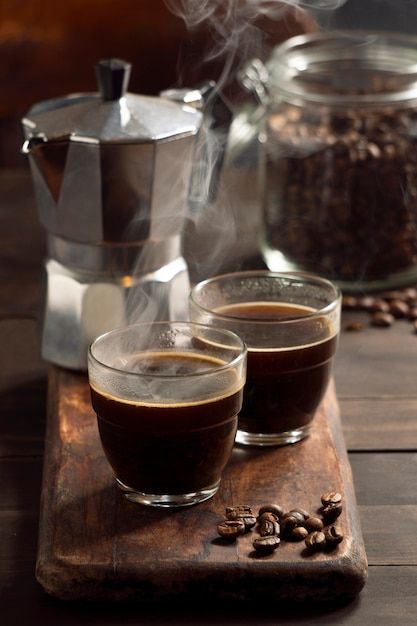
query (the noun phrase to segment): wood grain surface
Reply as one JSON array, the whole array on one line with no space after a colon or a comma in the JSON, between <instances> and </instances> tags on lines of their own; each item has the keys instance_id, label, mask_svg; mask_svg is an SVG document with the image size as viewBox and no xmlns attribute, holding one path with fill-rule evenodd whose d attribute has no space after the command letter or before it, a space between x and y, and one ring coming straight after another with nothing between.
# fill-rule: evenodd
<instances>
[{"instance_id":1,"label":"wood grain surface","mask_svg":"<svg viewBox=\"0 0 417 626\"><path fill-rule=\"evenodd\" d=\"M417 336L410 333L410 325L401 320L388 330L366 327L362 333L342 333L335 365L336 386L369 564L369 578L363 590L353 601L328 603L321 607L276 605L268 602L250 603L246 601L229 606L219 602L188 602L174 606L161 602L149 606L59 601L45 593L34 577L37 549L39 500L41 486L46 415L46 368L39 355L39 335L42 295L42 259L45 253L44 236L37 220L29 174L25 170L3 170L0 175L0 326L2 345L0 358L0 622L8 626L134 626L223 625L244 626L310 625L387 626L415 626L417 610L417 555L416 526L412 509L417 503L416 459L417 405ZM343 314L343 322L368 318L360 313ZM408 565L395 565L406 556Z\"/></svg>"},{"instance_id":2,"label":"wood grain surface","mask_svg":"<svg viewBox=\"0 0 417 626\"><path fill-rule=\"evenodd\" d=\"M146 599L183 595L193 598L211 596L217 599L260 599L302 601L308 599L324 600L357 595L365 583L367 569L350 469L344 444L334 390L332 385L315 418L311 435L296 445L266 449L235 447L218 492L213 499L194 507L180 510L159 510L133 504L125 500L113 483L112 474L102 451L86 378L52 366L49 371L49 413L46 443L37 574L38 579L48 592L61 598ZM304 544L285 542L272 555L260 557L254 553L252 543L255 532L248 533L232 544L225 545L217 536L216 526L224 517L225 506L248 502L256 511L264 503L279 502L287 510L297 506L316 513L322 492L335 489L344 495L345 505L337 524L346 539L335 551L307 555Z\"/></svg>"}]
</instances>

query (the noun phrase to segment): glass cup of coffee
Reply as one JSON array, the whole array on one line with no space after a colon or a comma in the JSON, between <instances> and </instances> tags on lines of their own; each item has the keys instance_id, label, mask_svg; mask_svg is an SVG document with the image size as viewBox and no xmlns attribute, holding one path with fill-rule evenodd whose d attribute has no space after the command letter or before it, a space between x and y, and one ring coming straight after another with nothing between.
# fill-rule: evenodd
<instances>
[{"instance_id":1,"label":"glass cup of coffee","mask_svg":"<svg viewBox=\"0 0 417 626\"><path fill-rule=\"evenodd\" d=\"M105 454L113 470L117 484L131 501L154 506L171 507L191 505L207 499L215 494L219 486L222 472L232 452L237 426L237 416L241 408L246 369L246 348L241 339L231 331L185 322L156 322L137 324L109 332L97 338L89 348L88 369L92 405L97 415L99 432Z\"/></svg>"},{"instance_id":2,"label":"glass cup of coffee","mask_svg":"<svg viewBox=\"0 0 417 626\"><path fill-rule=\"evenodd\" d=\"M309 434L315 412L326 390L330 378L332 360L336 350L340 323L341 295L339 289L330 282L317 276L295 272L278 273L260 270L221 275L201 282L192 289L190 296L190 316L192 321L229 329L242 337L248 349L247 377L236 437L236 443L263 446L295 443Z\"/></svg>"}]
</instances>

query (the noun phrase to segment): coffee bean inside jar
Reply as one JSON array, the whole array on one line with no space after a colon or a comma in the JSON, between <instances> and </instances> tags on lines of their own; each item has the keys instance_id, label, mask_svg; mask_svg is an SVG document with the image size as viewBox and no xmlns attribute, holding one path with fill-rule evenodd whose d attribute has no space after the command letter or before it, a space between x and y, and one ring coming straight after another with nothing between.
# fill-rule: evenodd
<instances>
[{"instance_id":1,"label":"coffee bean inside jar","mask_svg":"<svg viewBox=\"0 0 417 626\"><path fill-rule=\"evenodd\" d=\"M335 281L346 290L378 289L414 282L417 277L417 91L414 69L417 59L417 44L413 37L359 33L315 34L296 38L277 48L268 65L270 98L262 141L263 232L262 249L267 266L273 270L298 269L318 273Z\"/></svg>"}]
</instances>

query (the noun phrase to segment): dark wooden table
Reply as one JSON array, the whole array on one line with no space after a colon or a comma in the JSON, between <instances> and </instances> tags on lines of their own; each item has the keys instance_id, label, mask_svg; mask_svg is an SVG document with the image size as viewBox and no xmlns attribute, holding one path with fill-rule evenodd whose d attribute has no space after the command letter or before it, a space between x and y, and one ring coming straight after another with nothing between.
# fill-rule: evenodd
<instances>
[{"instance_id":1,"label":"dark wooden table","mask_svg":"<svg viewBox=\"0 0 417 626\"><path fill-rule=\"evenodd\" d=\"M0 324L1 331L0 374L0 623L6 626L18 625L147 624L340 624L371 625L416 624L417 615L417 337L406 322L398 322L390 330L367 328L361 333L342 332L335 374L346 441L353 473L369 564L369 580L360 597L345 606L294 608L274 606L192 606L122 607L65 604L48 597L39 586L34 577L46 407L46 367L39 357L39 333L42 299L42 261L44 254L44 235L38 226L29 176L26 171L1 171L0 176Z\"/></svg>"}]
</instances>

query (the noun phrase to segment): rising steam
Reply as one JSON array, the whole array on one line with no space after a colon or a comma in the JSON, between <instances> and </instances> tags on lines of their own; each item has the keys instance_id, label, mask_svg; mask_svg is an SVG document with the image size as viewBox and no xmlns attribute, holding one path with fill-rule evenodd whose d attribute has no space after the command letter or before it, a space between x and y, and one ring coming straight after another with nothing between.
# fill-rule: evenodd
<instances>
[{"instance_id":1,"label":"rising steam","mask_svg":"<svg viewBox=\"0 0 417 626\"><path fill-rule=\"evenodd\" d=\"M229 85L234 83L239 71L246 62L254 57L265 58L268 54L269 37L275 45L283 37L314 27L316 11L338 9L346 0L164 0L171 12L182 19L190 32L203 29L208 36L204 50L199 50L199 62L203 65L215 60L217 69L215 78L218 91L230 95ZM193 255L187 259L197 268L197 277L201 279L222 269L239 269L239 259L233 260L233 253L246 247L248 255L257 253L254 232L258 227L256 215L259 211L256 195L256 180L251 172L228 167L226 175L216 176L228 136L218 132L211 132L210 121L206 116L200 135L194 162L190 199L191 207L199 206L200 210L192 212L185 241L190 241L190 236L200 244L187 246ZM180 79L187 61L186 57L179 62L178 72ZM250 234L247 242L242 239L243 227L242 220L246 220L246 232ZM243 196L251 214L248 218L240 203ZM217 187L213 195L213 172ZM230 153L231 146L229 141L228 149ZM299 27L293 25L299 21Z\"/></svg>"},{"instance_id":2,"label":"rising steam","mask_svg":"<svg viewBox=\"0 0 417 626\"><path fill-rule=\"evenodd\" d=\"M177 154L173 156L172 161L167 160L163 180L159 181L169 195L176 194L176 185L190 185L189 198L190 212L185 231L185 253L193 282L226 270L241 270L243 254L255 256L258 251L256 238L259 210L254 163L244 163L236 167L229 161L225 172L221 172L222 159L228 140L228 124L213 126L214 112L212 117L206 115L197 140L194 154L191 182L179 173ZM267 52L266 40L271 33L278 33L278 41L286 36L306 30L306 24L314 25L317 12L338 9L346 0L164 0L173 14L183 19L190 33L200 28L207 34L205 48L199 51L198 63L202 65L216 60L216 88L213 92L213 104L220 91L227 105L230 93L226 90L244 63L256 56L263 58ZM180 306L163 310L162 287L158 284L149 290L138 288L132 291L128 304L127 322L150 321L157 319L184 319L187 314ZM165 225L162 239L167 236L170 224L175 222L180 211L175 210L168 214L165 207L159 223ZM178 302L185 298L183 304L187 310L186 296L187 286L181 283L178 287ZM183 77L184 66L180 60L178 71L180 82ZM298 30L293 24L299 20ZM268 33L264 30L268 21ZM170 301L176 302L175 295Z\"/></svg>"},{"instance_id":3,"label":"rising steam","mask_svg":"<svg viewBox=\"0 0 417 626\"><path fill-rule=\"evenodd\" d=\"M285 20L290 9L296 18L309 13L314 17L318 12L335 10L345 4L346 0L163 0L171 12L182 19L190 31L203 27L211 33L211 48L207 51L205 61L209 61L227 53L227 64L223 71L225 75L230 71L231 57L235 55L242 57L259 53L264 35L256 22L263 18L273 21Z\"/></svg>"}]
</instances>

